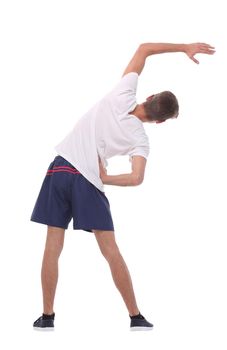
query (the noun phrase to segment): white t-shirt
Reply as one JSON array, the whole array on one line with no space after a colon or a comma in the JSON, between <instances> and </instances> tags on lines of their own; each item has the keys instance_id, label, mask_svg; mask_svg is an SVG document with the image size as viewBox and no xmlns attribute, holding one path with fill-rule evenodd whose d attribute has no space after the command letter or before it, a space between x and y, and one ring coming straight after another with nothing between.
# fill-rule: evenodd
<instances>
[{"instance_id":1,"label":"white t-shirt","mask_svg":"<svg viewBox=\"0 0 227 350\"><path fill-rule=\"evenodd\" d=\"M100 190L104 193L104 186L99 174L99 165L98 156L99 156L105 169L108 164L107 159L117 155L129 155L129 162L133 155L140 155L147 158L149 154L149 140L144 128L143 123L139 118L129 113L135 109L137 104L136 99L136 94L138 79L138 74L134 72L130 72L121 78L121 79L114 89L96 104L84 115L79 119L73 129L55 148L58 154L70 162L74 167L80 171L83 176Z\"/></svg>"}]
</instances>

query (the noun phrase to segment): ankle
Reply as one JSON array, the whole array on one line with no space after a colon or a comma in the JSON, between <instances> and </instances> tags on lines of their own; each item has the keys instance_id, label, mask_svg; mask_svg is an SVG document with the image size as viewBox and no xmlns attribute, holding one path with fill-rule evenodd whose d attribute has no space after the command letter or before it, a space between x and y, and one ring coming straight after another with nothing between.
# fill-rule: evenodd
<instances>
[{"instance_id":1,"label":"ankle","mask_svg":"<svg viewBox=\"0 0 227 350\"><path fill-rule=\"evenodd\" d=\"M53 311L45 310L43 312L44 315L50 316L54 314L54 311L52 310Z\"/></svg>"},{"instance_id":2,"label":"ankle","mask_svg":"<svg viewBox=\"0 0 227 350\"><path fill-rule=\"evenodd\" d=\"M135 312L129 313L130 318L131 317L136 316L140 314L140 311L138 309L134 311Z\"/></svg>"},{"instance_id":3,"label":"ankle","mask_svg":"<svg viewBox=\"0 0 227 350\"><path fill-rule=\"evenodd\" d=\"M144 319L144 317L140 312L136 315L129 315L131 319Z\"/></svg>"},{"instance_id":4,"label":"ankle","mask_svg":"<svg viewBox=\"0 0 227 350\"><path fill-rule=\"evenodd\" d=\"M46 320L53 319L54 321L55 315L54 311L52 314L45 314L44 312L42 316L44 320Z\"/></svg>"}]
</instances>

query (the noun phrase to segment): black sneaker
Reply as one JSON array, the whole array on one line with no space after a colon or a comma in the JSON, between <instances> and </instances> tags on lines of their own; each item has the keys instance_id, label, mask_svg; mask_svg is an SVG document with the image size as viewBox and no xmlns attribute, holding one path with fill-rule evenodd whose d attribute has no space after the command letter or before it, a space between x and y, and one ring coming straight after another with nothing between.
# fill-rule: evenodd
<instances>
[{"instance_id":1,"label":"black sneaker","mask_svg":"<svg viewBox=\"0 0 227 350\"><path fill-rule=\"evenodd\" d=\"M53 315L46 315L44 314L36 320L33 324L33 329L37 330L46 331L53 331L54 329L54 323L55 313L51 314Z\"/></svg>"},{"instance_id":2,"label":"black sneaker","mask_svg":"<svg viewBox=\"0 0 227 350\"><path fill-rule=\"evenodd\" d=\"M130 316L131 319L130 328L131 331L143 331L152 330L153 328L153 324L152 324L145 319L144 316L143 316L139 313L138 315L134 316Z\"/></svg>"}]
</instances>

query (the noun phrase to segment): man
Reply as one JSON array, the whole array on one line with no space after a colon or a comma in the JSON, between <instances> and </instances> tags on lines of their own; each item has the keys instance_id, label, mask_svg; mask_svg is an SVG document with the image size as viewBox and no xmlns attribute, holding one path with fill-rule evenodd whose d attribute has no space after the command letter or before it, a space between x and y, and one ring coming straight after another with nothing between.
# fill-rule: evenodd
<instances>
[{"instance_id":1,"label":"man","mask_svg":"<svg viewBox=\"0 0 227 350\"><path fill-rule=\"evenodd\" d=\"M149 152L149 141L142 123L160 123L172 118L177 118L179 111L178 100L169 90L148 97L144 103L136 104L136 93L138 77L143 70L147 56L169 52L183 52L196 63L200 63L193 57L198 53L211 55L215 52L213 47L204 43L182 44L154 43L144 43L139 46L124 72L122 78L115 88L93 107L78 121L73 129L60 144L55 147L58 154L50 165L43 183L30 220L47 225L47 235L41 273L43 297L43 314L33 323L34 329L53 330L55 314L53 306L58 276L58 260L63 247L65 231L68 227L69 222L73 217L73 229L79 229L89 232L93 232L102 253L109 264L114 282L122 296L129 314L131 330L149 330L154 327L140 312L137 304L129 271L115 240L114 228L109 203L104 191L104 185L135 186L143 183L146 163ZM128 155L131 162L131 174L108 175L106 169L107 159L116 155Z\"/></svg>"}]
</instances>

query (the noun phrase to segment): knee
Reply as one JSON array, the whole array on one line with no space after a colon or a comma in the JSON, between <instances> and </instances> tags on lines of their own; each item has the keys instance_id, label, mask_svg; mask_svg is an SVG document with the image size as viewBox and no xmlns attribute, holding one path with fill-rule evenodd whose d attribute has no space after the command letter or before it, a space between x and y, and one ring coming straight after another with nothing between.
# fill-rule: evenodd
<instances>
[{"instance_id":1,"label":"knee","mask_svg":"<svg viewBox=\"0 0 227 350\"><path fill-rule=\"evenodd\" d=\"M63 242L57 242L51 241L53 242L48 242L47 246L46 244L46 249L49 251L60 255L61 251L62 253L63 247Z\"/></svg>"},{"instance_id":2,"label":"knee","mask_svg":"<svg viewBox=\"0 0 227 350\"><path fill-rule=\"evenodd\" d=\"M93 230L94 233L99 246L100 250L102 254L108 262L109 262L115 259L119 256L120 256L120 252L117 244L115 240L115 238L114 231L108 232L110 231Z\"/></svg>"},{"instance_id":3,"label":"knee","mask_svg":"<svg viewBox=\"0 0 227 350\"><path fill-rule=\"evenodd\" d=\"M55 231L51 228L49 226L47 236L45 249L47 253L57 257L60 256L61 253L64 245L64 234L63 230L62 232L55 230Z\"/></svg>"},{"instance_id":4,"label":"knee","mask_svg":"<svg viewBox=\"0 0 227 350\"><path fill-rule=\"evenodd\" d=\"M115 260L120 256L121 256L119 249L116 243L115 245L102 248L100 248L102 254L109 263Z\"/></svg>"},{"instance_id":5,"label":"knee","mask_svg":"<svg viewBox=\"0 0 227 350\"><path fill-rule=\"evenodd\" d=\"M63 244L57 243L58 244L51 242L53 243L48 242L50 243L46 244L45 249L45 253L49 255L47 256L54 258L58 258L60 255L63 249Z\"/></svg>"}]
</instances>

